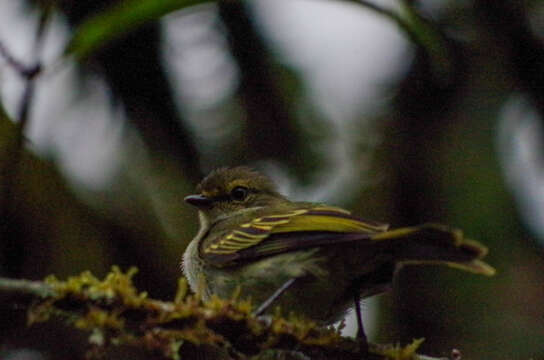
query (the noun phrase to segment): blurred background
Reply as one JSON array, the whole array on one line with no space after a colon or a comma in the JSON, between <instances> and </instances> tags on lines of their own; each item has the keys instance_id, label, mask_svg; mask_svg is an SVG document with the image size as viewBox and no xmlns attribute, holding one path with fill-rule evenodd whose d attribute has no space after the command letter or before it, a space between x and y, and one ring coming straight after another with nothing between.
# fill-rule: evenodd
<instances>
[{"instance_id":1,"label":"blurred background","mask_svg":"<svg viewBox=\"0 0 544 360\"><path fill-rule=\"evenodd\" d=\"M0 190L3 197L0 239L0 276L40 280L50 273L62 278L88 270L101 277L114 265L139 267L136 285L158 299L172 299L180 272L179 262L185 247L198 229L196 212L182 202L203 175L215 167L244 164L260 169L275 179L284 193L296 199L323 201L350 209L359 215L402 227L432 221L462 228L466 235L489 246L488 262L499 270L495 278L484 278L446 268L405 268L396 281L394 291L365 302L365 315L372 342L407 342L424 336L421 353L448 357L452 348L460 349L465 359L544 359L544 2L536 0L392 1L323 0L225 1L218 3L178 0L180 11L167 11L124 32L81 57L75 49L63 56L67 44L85 20L106 13L119 1L0 0L0 41L13 57L28 65L41 60L44 70L38 78L24 131L24 150L16 167L11 164L25 82L4 57L0 57L0 104L8 115L0 117ZM0 358L50 359L81 358L86 337L51 324L25 328L24 313L14 316L5 303L0 308ZM48 14L42 31L37 30L44 13Z\"/></svg>"}]
</instances>

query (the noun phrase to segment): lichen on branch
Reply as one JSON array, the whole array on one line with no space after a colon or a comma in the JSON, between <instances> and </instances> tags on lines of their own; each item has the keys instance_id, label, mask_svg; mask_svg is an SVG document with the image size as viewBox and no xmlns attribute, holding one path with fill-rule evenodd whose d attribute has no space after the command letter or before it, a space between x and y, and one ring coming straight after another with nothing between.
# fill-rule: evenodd
<instances>
[{"instance_id":1,"label":"lichen on branch","mask_svg":"<svg viewBox=\"0 0 544 360\"><path fill-rule=\"evenodd\" d=\"M230 299L213 298L207 303L188 293L185 279L180 279L176 296L171 302L152 299L134 287L132 279L138 270L132 268L125 272L114 266L111 272L101 281L88 271L62 281L50 275L43 282L23 280L0 279L0 293L15 293L27 298L29 324L61 318L69 325L89 333L89 357L98 356L114 346L125 345L137 347L161 358L179 359L186 354L202 353L209 359L262 359L270 357L270 351L275 358L294 359L299 357L313 359L362 359L356 340L341 336L338 330L320 327L311 321L299 318L294 315L284 318L277 314L267 318L258 318L251 315L252 304L235 296ZM415 342L407 347L375 345L366 357L370 359L416 359L415 351L420 342Z\"/></svg>"}]
</instances>

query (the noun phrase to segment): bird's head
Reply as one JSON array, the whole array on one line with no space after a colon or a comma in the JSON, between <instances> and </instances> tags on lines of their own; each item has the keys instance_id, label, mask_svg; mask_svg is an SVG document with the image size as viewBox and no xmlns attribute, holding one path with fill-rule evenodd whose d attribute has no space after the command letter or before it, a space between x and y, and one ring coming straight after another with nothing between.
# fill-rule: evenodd
<instances>
[{"instance_id":1,"label":"bird's head","mask_svg":"<svg viewBox=\"0 0 544 360\"><path fill-rule=\"evenodd\" d=\"M214 171L204 178L196 188L197 194L187 196L185 199L186 202L198 208L205 221L212 223L219 219L225 218L235 214L238 214L245 209L249 209L259 207L270 206L287 201L282 195L278 193L273 183L269 178L258 172L247 167L240 166L231 168L221 168Z\"/></svg>"}]
</instances>

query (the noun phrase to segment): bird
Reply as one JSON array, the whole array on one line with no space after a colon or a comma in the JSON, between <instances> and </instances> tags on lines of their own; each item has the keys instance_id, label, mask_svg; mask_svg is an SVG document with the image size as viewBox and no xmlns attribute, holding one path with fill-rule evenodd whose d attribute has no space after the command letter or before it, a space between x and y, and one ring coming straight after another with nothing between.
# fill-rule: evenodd
<instances>
[{"instance_id":1,"label":"bird","mask_svg":"<svg viewBox=\"0 0 544 360\"><path fill-rule=\"evenodd\" d=\"M360 300L390 290L396 274L404 265L431 264L445 265L489 277L495 273L495 269L483 261L488 249L477 241L464 238L461 230L431 223L391 230L387 224L363 219L342 208L321 203L292 201L280 193L270 178L247 166L218 168L213 171L197 185L196 194L186 196L184 200L198 209L200 228L197 234L190 242L183 255L182 268L192 290L205 300L215 295L221 298L228 298L238 291L260 306L253 313L260 316L270 310L273 303L282 314L293 312L325 326L343 319L353 306L357 314L358 336L363 348L369 349L361 317Z\"/></svg>"}]
</instances>

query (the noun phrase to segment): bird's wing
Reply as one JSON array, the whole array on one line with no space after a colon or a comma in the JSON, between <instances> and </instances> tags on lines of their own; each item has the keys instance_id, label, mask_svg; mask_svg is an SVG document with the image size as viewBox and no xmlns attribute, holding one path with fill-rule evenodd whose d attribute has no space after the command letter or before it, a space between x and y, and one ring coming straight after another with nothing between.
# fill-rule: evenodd
<instances>
[{"instance_id":1,"label":"bird's wing","mask_svg":"<svg viewBox=\"0 0 544 360\"><path fill-rule=\"evenodd\" d=\"M265 256L292 250L305 248L340 242L353 241L364 238L368 238L372 235L387 230L388 225L369 221L353 216L349 211L340 208L327 206L317 206L295 209L281 213L258 217L215 239L204 247L201 254L205 260L219 266L239 260Z\"/></svg>"}]
</instances>

